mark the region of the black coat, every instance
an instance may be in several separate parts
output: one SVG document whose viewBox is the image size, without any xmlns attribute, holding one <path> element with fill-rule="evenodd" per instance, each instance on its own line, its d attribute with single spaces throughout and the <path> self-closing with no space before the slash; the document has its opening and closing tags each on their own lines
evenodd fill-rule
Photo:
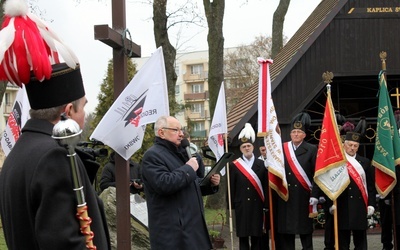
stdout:
<svg viewBox="0 0 400 250">
<path fill-rule="evenodd" d="M 200 250 L 212 249 L 205 220 L 202 196 L 196 172 L 190 166 L 186 164 L 188 157 L 185 152 L 181 147 L 178 148 L 172 143 L 157 137 L 155 143 L 150 149 L 145 152 L 142 162 L 142 176 L 145 187 L 145 192 L 147 203 L 151 250 L 183 249 Z"/>
<path fill-rule="evenodd" d="M 236 165 L 230 162 L 230 181 L 231 193 L 232 207 L 235 211 L 236 227 L 236 233 L 238 237 L 256 236 L 261 238 L 263 230 L 263 223 L 265 223 L 265 227 L 269 230 L 269 213 L 264 213 L 264 209 L 268 209 L 268 172 L 262 160 L 256 158 L 252 166 L 252 169 L 260 180 L 264 194 L 264 202 L 260 197 L 257 191 L 251 183 L 236 166 Z"/>
<path fill-rule="evenodd" d="M 116 188 L 115 166 L 115 162 L 114 158 L 115 152 L 113 152 L 110 156 L 109 160 L 104 167 L 101 175 L 100 184 L 100 190 L 102 191 L 106 189 L 111 186 Z M 136 182 L 141 182 L 141 168 L 139 164 L 134 162 L 131 160 L 129 160 L 130 178 L 130 182 L 132 182 L 136 179 Z M 130 187 L 130 194 L 134 194 L 138 193 L 144 189 L 136 189 L 133 184 Z"/>
<path fill-rule="evenodd" d="M 311 196 L 309 191 L 305 190 L 294 174 L 289 165 L 287 159 L 288 156 L 285 153 L 285 169 L 288 186 L 289 197 L 287 203 L 282 199 L 278 199 L 278 209 L 277 213 L 278 217 L 278 232 L 288 234 L 309 234 L 313 232 L 313 219 L 309 217 L 309 200 Z M 295 152 L 297 160 L 307 175 L 309 180 L 313 183 L 313 178 L 315 170 L 315 166 L 317 150 L 316 146 L 303 141 Z"/>
<path fill-rule="evenodd" d="M 350 183 L 347 188 L 343 191 L 337 199 L 338 227 L 339 230 L 366 230 L 368 226 L 367 215 L 367 209 L 360 191 L 357 185 L 350 176 Z M 360 163 L 364 170 L 366 175 L 368 194 L 368 206 L 375 206 L 376 202 L 376 193 L 374 185 L 373 172 L 374 170 L 369 159 L 362 157 L 357 154 L 355 159 Z M 329 200 L 328 202 L 333 203 Z"/>
<path fill-rule="evenodd" d="M 79 222 L 76 217 L 77 201 L 73 188 L 70 162 L 67 156 L 67 150 L 51 138 L 53 124 L 43 120 L 30 119 L 22 130 L 22 134 L 5 160 L 0 176 L 0 210 L 6 242 L 9 249 L 63 249 L 67 250 L 78 249 L 85 249 L 85 238 L 80 232 Z M 94 233 L 94 243 L 98 249 L 110 249 L 109 235 L 103 209 L 103 204 L 92 186 L 81 161 L 78 156 L 78 164 L 88 208 L 88 214 L 92 220 L 91 229 Z"/>
</svg>

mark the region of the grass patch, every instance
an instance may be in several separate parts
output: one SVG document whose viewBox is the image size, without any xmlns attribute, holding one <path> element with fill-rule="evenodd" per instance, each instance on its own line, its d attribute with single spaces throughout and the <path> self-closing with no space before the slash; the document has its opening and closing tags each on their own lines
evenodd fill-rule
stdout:
<svg viewBox="0 0 400 250">
<path fill-rule="evenodd" d="M 223 215 L 224 219 L 224 223 L 226 223 L 225 209 L 209 209 L 205 208 L 205 214 L 206 224 L 211 226 L 213 223 L 214 221 L 215 225 L 219 225 L 222 223 L 222 219 L 220 215 L 218 215 L 219 213 Z"/>
<path fill-rule="evenodd" d="M 5 242 L 3 230 L 1 222 L 1 218 L 0 221 L 0 249 L 5 250 L 7 250 L 7 246 Z"/>
</svg>

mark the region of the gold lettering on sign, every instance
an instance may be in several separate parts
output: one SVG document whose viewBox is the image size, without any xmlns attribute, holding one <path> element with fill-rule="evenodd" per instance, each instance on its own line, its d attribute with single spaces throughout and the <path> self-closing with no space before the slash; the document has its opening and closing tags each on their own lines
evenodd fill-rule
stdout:
<svg viewBox="0 0 400 250">
<path fill-rule="evenodd" d="M 377 7 L 375 8 L 367 8 L 367 13 L 390 13 L 394 12 L 392 8 L 393 7 Z"/>
</svg>

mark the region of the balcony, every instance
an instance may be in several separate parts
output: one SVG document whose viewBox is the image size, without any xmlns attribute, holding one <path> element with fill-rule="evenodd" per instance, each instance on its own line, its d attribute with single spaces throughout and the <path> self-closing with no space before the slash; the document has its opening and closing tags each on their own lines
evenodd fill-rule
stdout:
<svg viewBox="0 0 400 250">
<path fill-rule="evenodd" d="M 6 103 L 8 104 L 3 105 L 3 114 L 10 114 L 12 112 L 13 106 L 11 103 Z"/>
<path fill-rule="evenodd" d="M 186 102 L 195 101 L 203 101 L 208 99 L 209 98 L 209 94 L 208 91 L 204 91 L 206 92 L 198 93 L 185 93 L 184 95 L 184 99 Z"/>
<path fill-rule="evenodd" d="M 205 81 L 208 77 L 208 71 L 203 71 L 198 74 L 191 74 L 190 71 L 183 75 L 183 80 L 187 82 L 196 81 Z"/>
<path fill-rule="evenodd" d="M 209 118 L 209 114 L 208 110 L 204 110 L 200 112 L 187 112 L 187 118 L 193 121 L 203 121 Z"/>
</svg>

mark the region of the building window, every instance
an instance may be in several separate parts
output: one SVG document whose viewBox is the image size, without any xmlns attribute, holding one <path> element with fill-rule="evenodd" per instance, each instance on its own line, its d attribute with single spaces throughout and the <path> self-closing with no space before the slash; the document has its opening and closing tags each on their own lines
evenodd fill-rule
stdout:
<svg viewBox="0 0 400 250">
<path fill-rule="evenodd" d="M 192 113 L 203 113 L 204 111 L 204 104 L 202 103 L 194 103 L 193 105 L 192 103 L 192 107 L 191 109 Z"/>
<path fill-rule="evenodd" d="M 7 106 L 11 106 L 12 105 L 11 101 L 11 97 L 9 92 L 8 94 L 6 91 L 5 96 L 5 103 Z"/>
<path fill-rule="evenodd" d="M 204 92 L 203 87 L 204 84 L 193 84 L 192 87 L 192 93 L 202 93 Z"/>
<path fill-rule="evenodd" d="M 195 64 L 197 65 L 193 65 L 189 66 L 191 67 L 191 74 L 194 75 L 198 75 L 202 73 L 203 71 L 203 65 L 201 64 Z"/>
<path fill-rule="evenodd" d="M 194 122 L 193 125 L 193 131 L 202 131 L 206 130 L 204 128 L 204 123 L 202 122 Z"/>
<path fill-rule="evenodd" d="M 179 77 L 179 65 L 175 65 L 175 72 L 178 77 Z"/>
<path fill-rule="evenodd" d="M 179 95 L 180 91 L 180 87 L 181 86 L 177 85 L 175 87 L 175 95 Z"/>
</svg>

